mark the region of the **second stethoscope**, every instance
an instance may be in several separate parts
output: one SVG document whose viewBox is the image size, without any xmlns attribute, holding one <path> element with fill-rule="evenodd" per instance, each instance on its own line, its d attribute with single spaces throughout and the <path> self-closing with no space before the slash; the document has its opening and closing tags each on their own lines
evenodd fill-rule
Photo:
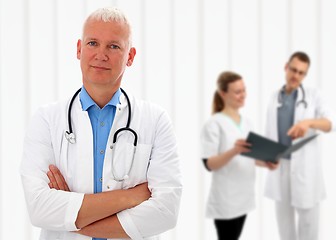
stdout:
<svg viewBox="0 0 336 240">
<path fill-rule="evenodd" d="M 297 101 L 296 106 L 296 108 L 299 104 L 303 104 L 304 108 L 307 108 L 308 104 L 306 100 L 305 91 L 301 83 L 299 87 L 302 93 L 302 97 L 301 100 Z M 280 106 L 283 104 L 283 101 L 281 93 L 286 90 L 285 89 L 286 85 L 284 85 L 280 90 L 278 94 L 278 102 Z"/>
<path fill-rule="evenodd" d="M 125 91 L 121 88 L 120 89 L 121 91 L 124 95 L 127 101 L 128 107 L 128 116 L 126 126 L 122 128 L 119 128 L 115 133 L 114 132 L 112 145 L 110 147 L 112 151 L 112 157 L 111 166 L 112 174 L 115 180 L 119 182 L 123 181 L 129 178 L 129 174 L 132 168 L 134 162 L 135 152 L 136 150 L 138 137 L 136 132 L 132 129 L 128 126 L 130 126 L 131 116 L 131 106 L 129 98 Z M 114 164 L 114 156 L 118 135 L 123 131 L 127 131 L 132 133 L 134 137 L 133 146 L 133 150 L 131 163 L 126 174 L 122 177 L 118 177 L 116 174 Z M 72 129 L 71 116 L 71 111 L 74 100 L 81 90 L 80 88 L 73 96 L 70 102 L 68 109 L 68 122 L 69 130 L 65 132 L 65 137 L 69 143 L 73 144 L 76 143 L 76 137 Z"/>
</svg>

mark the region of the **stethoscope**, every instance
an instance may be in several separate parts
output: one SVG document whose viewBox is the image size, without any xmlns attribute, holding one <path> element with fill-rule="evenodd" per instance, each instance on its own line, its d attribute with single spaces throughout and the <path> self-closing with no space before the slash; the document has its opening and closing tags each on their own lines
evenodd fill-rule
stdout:
<svg viewBox="0 0 336 240">
<path fill-rule="evenodd" d="M 132 168 L 134 161 L 135 152 L 136 150 L 138 137 L 136 132 L 132 129 L 128 126 L 130 126 L 131 116 L 131 106 L 129 98 L 125 91 L 121 88 L 120 89 L 121 91 L 124 95 L 127 101 L 128 107 L 128 116 L 126 126 L 122 128 L 119 128 L 115 133 L 114 132 L 112 146 L 111 144 L 110 148 L 112 151 L 112 159 L 111 164 L 112 174 L 115 180 L 119 182 L 123 181 L 129 178 L 129 174 Z M 117 177 L 117 176 L 115 172 L 114 161 L 114 154 L 116 146 L 118 135 L 123 131 L 128 131 L 132 133 L 134 137 L 133 147 L 133 151 L 131 164 L 126 174 L 122 177 Z M 72 128 L 71 117 L 71 110 L 75 99 L 81 90 L 81 87 L 80 89 L 76 91 L 71 100 L 68 109 L 68 121 L 69 131 L 65 131 L 65 137 L 70 144 L 72 144 L 76 143 L 76 137 L 74 133 Z"/>
<path fill-rule="evenodd" d="M 300 101 L 297 101 L 296 106 L 296 108 L 299 104 L 303 104 L 304 108 L 307 108 L 308 104 L 306 100 L 305 91 L 301 83 L 299 87 L 300 88 L 302 95 L 302 97 Z M 282 97 L 281 92 L 285 91 L 285 89 L 286 85 L 284 85 L 280 90 L 278 94 L 278 103 L 280 107 L 283 103 L 283 101 Z"/>
</svg>

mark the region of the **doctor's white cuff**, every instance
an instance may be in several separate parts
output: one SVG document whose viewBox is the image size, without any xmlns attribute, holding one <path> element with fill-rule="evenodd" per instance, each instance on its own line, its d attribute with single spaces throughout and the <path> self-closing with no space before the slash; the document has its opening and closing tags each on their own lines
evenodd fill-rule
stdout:
<svg viewBox="0 0 336 240">
<path fill-rule="evenodd" d="M 132 220 L 131 216 L 128 214 L 127 210 L 125 210 L 118 213 L 117 214 L 118 219 L 120 223 L 124 230 L 131 239 L 140 240 L 144 239 L 141 235 L 136 226 Z"/>
<path fill-rule="evenodd" d="M 84 194 L 80 193 L 71 193 L 68 206 L 67 207 L 65 215 L 64 224 L 67 231 L 77 231 L 79 230 L 75 224 L 76 220 L 84 198 Z"/>
</svg>

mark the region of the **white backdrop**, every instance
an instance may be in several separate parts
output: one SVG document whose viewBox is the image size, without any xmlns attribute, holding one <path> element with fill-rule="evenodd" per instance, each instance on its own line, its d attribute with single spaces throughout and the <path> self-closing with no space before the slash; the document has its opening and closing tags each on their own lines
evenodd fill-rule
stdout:
<svg viewBox="0 0 336 240">
<path fill-rule="evenodd" d="M 246 82 L 248 91 L 247 104 L 243 111 L 251 117 L 259 132 L 263 132 L 266 104 L 271 90 L 281 87 L 284 82 L 284 65 L 289 55 L 296 50 L 306 51 L 311 57 L 312 65 L 305 84 L 320 87 L 331 105 L 335 106 L 336 95 L 334 90 L 336 43 L 336 1 L 332 0 L 140 0 L 97 1 L 90 0 L 0 0 L 0 171 L 0 239 L 38 239 L 38 229 L 31 226 L 26 211 L 18 169 L 21 158 L 23 135 L 29 119 L 39 105 L 71 96 L 81 85 L 79 64 L 76 58 L 76 43 L 81 34 L 82 24 L 88 13 L 99 7 L 116 5 L 128 12 L 134 28 L 134 44 L 137 49 L 137 55 L 134 64 L 125 75 L 123 87 L 137 96 L 158 103 L 167 109 L 173 121 L 177 136 L 184 180 L 184 189 L 179 220 L 176 228 L 164 234 L 163 240 L 191 239 L 200 240 L 217 238 L 212 221 L 204 217 L 205 204 L 210 182 L 210 174 L 204 170 L 199 155 L 199 140 L 200 130 L 204 122 L 210 115 L 211 102 L 217 76 L 222 70 L 232 70 L 241 74 Z M 321 219 L 321 240 L 336 239 L 336 189 L 333 185 L 335 178 L 336 160 L 332 150 L 335 145 L 335 133 L 321 136 L 324 152 L 319 161 L 323 161 L 328 195 L 322 204 Z M 259 168 L 256 187 L 258 207 L 248 216 L 241 240 L 278 240 L 273 206 L 273 202 L 262 196 L 263 182 L 266 171 Z"/>
</svg>

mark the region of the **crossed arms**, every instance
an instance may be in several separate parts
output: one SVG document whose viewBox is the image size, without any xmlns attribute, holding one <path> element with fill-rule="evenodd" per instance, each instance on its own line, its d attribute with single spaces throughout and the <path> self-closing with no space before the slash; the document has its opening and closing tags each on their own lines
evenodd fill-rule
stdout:
<svg viewBox="0 0 336 240">
<path fill-rule="evenodd" d="M 109 191 L 110 192 L 104 192 L 97 194 L 85 194 L 82 205 L 78 213 L 76 221 L 76 225 L 80 230 L 75 233 L 98 238 L 129 238 L 122 227 L 116 215 L 116 213 L 126 209 L 134 207 L 146 200 L 151 196 L 147 183 L 144 183 L 130 189 Z M 47 175 L 49 179 L 49 187 L 53 189 L 71 192 L 63 176 L 57 167 L 50 165 Z"/>
</svg>

